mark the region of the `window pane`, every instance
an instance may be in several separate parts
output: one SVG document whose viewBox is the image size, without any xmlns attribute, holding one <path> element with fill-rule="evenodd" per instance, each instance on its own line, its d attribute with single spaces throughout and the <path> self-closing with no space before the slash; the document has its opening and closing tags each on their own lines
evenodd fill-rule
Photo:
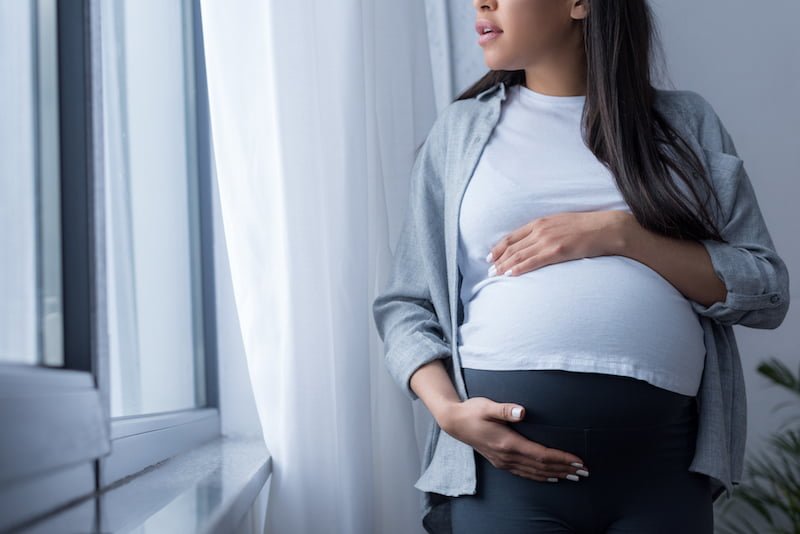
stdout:
<svg viewBox="0 0 800 534">
<path fill-rule="evenodd" d="M 175 0 L 102 1 L 103 76 L 108 256 L 108 288 L 112 416 L 125 416 L 193 408 L 205 405 L 198 234 L 196 157 L 195 150 L 193 59 L 191 40 L 191 3 Z"/>
<path fill-rule="evenodd" d="M 4 252 L 0 265 L 0 362 L 63 366 L 59 171 L 57 65 L 55 0 L 0 0 L 0 137 L 0 249 Z"/>
</svg>

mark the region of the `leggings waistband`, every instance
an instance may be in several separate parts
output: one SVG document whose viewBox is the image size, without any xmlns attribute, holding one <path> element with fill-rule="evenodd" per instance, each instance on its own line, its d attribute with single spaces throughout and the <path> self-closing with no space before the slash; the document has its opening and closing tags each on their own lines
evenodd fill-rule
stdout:
<svg viewBox="0 0 800 534">
<path fill-rule="evenodd" d="M 646 381 L 631 377 L 611 374 L 557 370 L 483 370 L 463 368 L 464 376 L 468 397 L 486 397 L 496 402 L 513 402 L 525 407 L 525 421 L 546 425 L 590 428 L 595 427 L 621 427 L 658 425 L 687 422 L 696 417 L 698 408 L 696 398 L 655 386 Z"/>
</svg>

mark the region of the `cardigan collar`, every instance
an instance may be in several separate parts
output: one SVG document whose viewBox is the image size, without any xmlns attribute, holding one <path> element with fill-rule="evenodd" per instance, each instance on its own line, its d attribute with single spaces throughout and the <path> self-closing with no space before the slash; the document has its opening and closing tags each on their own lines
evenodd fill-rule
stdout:
<svg viewBox="0 0 800 534">
<path fill-rule="evenodd" d="M 505 83 L 501 81 L 479 93 L 476 97 L 478 100 L 483 101 L 487 100 L 491 98 L 500 98 L 500 100 L 505 100 L 506 96 L 506 88 Z"/>
</svg>

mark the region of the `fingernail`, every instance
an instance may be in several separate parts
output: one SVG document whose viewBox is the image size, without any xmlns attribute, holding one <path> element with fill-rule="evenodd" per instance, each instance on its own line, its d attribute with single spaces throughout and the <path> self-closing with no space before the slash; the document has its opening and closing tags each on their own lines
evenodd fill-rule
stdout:
<svg viewBox="0 0 800 534">
<path fill-rule="evenodd" d="M 495 276 L 496 274 L 496 269 L 495 265 L 492 265 L 488 270 L 488 276 L 491 277 Z"/>
<path fill-rule="evenodd" d="M 512 416 L 516 418 L 520 418 L 522 410 L 520 407 L 514 407 L 512 410 Z"/>
<path fill-rule="evenodd" d="M 510 267 L 504 274 L 504 276 L 510 276 L 512 272 L 512 270 Z"/>
<path fill-rule="evenodd" d="M 583 467 L 583 464 L 578 462 L 572 462 L 570 465 L 577 467 Z"/>
<path fill-rule="evenodd" d="M 491 251 L 490 251 L 486 257 L 486 261 L 488 262 L 492 262 L 493 258 L 493 255 Z"/>
<path fill-rule="evenodd" d="M 576 474 L 587 477 L 589 476 L 589 472 L 585 470 L 581 469 L 580 469 L 576 471 Z"/>
<path fill-rule="evenodd" d="M 579 477 L 573 474 L 569 474 L 565 477 L 568 479 L 575 481 L 579 481 L 580 479 Z"/>
<path fill-rule="evenodd" d="M 558 478 L 550 477 L 548 477 L 547 480 L 549 482 L 558 482 L 559 480 Z"/>
</svg>

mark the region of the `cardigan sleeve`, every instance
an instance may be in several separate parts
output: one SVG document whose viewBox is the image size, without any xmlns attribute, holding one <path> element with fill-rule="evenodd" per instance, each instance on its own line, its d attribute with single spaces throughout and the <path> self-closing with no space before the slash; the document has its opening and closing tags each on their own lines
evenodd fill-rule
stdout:
<svg viewBox="0 0 800 534">
<path fill-rule="evenodd" d="M 383 342 L 386 368 L 393 379 L 411 400 L 419 398 L 410 387 L 410 378 L 418 368 L 434 360 L 451 357 L 451 349 L 443 334 L 443 330 L 431 298 L 430 286 L 431 274 L 434 265 L 444 265 L 442 170 L 446 146 L 443 137 L 442 115 L 433 124 L 414 162 L 411 173 L 408 204 L 386 284 L 373 301 L 372 310 L 377 330 Z"/>
<path fill-rule="evenodd" d="M 724 283 L 728 293 L 725 300 L 712 303 L 709 307 L 690 299 L 693 309 L 699 314 L 728 326 L 737 324 L 751 328 L 772 329 L 779 327 L 787 314 L 790 298 L 788 269 L 782 258 L 777 253 L 758 203 L 754 189 L 743 162 L 739 157 L 731 135 L 708 102 L 703 99 L 707 112 L 706 127 L 714 131 L 714 140 L 704 152 L 721 204 L 721 234 L 727 243 L 710 239 L 700 240 L 708 252 L 715 272 Z"/>
</svg>

